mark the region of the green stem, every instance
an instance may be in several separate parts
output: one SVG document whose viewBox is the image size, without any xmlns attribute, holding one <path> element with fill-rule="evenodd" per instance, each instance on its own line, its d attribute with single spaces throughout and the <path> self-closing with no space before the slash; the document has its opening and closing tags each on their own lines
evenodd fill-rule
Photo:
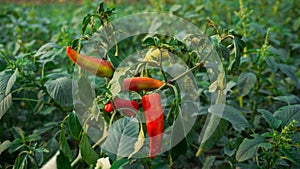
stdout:
<svg viewBox="0 0 300 169">
<path fill-rule="evenodd" d="M 189 69 L 176 77 L 168 81 L 168 83 L 171 83 L 179 79 L 188 74 L 188 73 L 201 66 L 200 62 L 199 64 L 198 62 L 195 66 Z"/>
<path fill-rule="evenodd" d="M 39 100 L 27 98 L 13 98 L 13 100 L 17 100 L 26 101 L 37 102 L 41 101 Z"/>
</svg>

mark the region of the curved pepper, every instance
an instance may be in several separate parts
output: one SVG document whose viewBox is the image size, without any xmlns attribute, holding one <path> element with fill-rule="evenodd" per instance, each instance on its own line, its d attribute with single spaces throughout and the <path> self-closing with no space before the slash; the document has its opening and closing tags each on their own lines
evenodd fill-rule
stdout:
<svg viewBox="0 0 300 169">
<path fill-rule="evenodd" d="M 122 86 L 122 89 L 125 90 L 139 91 L 144 90 L 151 90 L 156 89 L 160 87 L 165 83 L 159 80 L 147 77 L 134 77 L 132 78 L 128 78 L 124 79 Z"/>
<path fill-rule="evenodd" d="M 140 110 L 139 109 L 139 106 L 137 102 L 132 100 L 126 100 L 116 97 L 113 101 L 113 103 L 116 109 L 121 111 L 126 115 L 130 117 L 134 117 L 136 113 L 136 111 Z"/>
<path fill-rule="evenodd" d="M 100 77 L 106 77 L 110 78 L 113 76 L 114 70 L 110 62 L 101 59 L 83 55 L 78 53 L 77 51 L 73 49 L 69 46 L 67 46 L 66 50 L 67 54 L 71 60 L 79 66 L 93 74 L 95 74 Z"/>
<path fill-rule="evenodd" d="M 142 105 L 144 109 L 144 116 L 145 114 L 147 132 L 150 140 L 150 146 L 149 157 L 152 158 L 159 154 L 160 151 L 162 146 L 162 142 L 164 127 L 164 115 L 161 103 L 160 96 L 158 93 L 151 93 L 153 94 L 144 95 L 142 98 Z"/>
</svg>

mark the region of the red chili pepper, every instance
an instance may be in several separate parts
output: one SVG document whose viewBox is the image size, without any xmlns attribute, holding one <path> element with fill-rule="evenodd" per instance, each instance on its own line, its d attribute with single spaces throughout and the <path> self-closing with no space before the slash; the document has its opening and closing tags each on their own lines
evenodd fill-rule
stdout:
<svg viewBox="0 0 300 169">
<path fill-rule="evenodd" d="M 77 51 L 73 49 L 69 46 L 67 46 L 66 50 L 67 54 L 71 60 L 79 66 L 88 71 L 91 73 L 95 74 L 100 77 L 106 77 L 110 78 L 113 76 L 114 70 L 110 62 L 101 59 L 83 55 L 78 53 Z"/>
<path fill-rule="evenodd" d="M 104 110 L 109 113 L 113 111 L 113 106 L 111 102 L 107 103 L 104 107 Z"/>
<path fill-rule="evenodd" d="M 144 109 L 144 113 L 146 120 L 146 125 L 147 131 L 150 141 L 150 146 L 149 157 L 152 158 L 159 154 L 160 151 L 162 146 L 162 141 L 164 129 L 164 115 L 161 103 L 160 96 L 158 93 L 151 93 L 153 94 L 144 95 L 142 98 L 142 105 Z"/>
<path fill-rule="evenodd" d="M 113 101 L 114 105 L 117 110 L 121 111 L 126 115 L 130 117 L 134 117 L 136 113 L 136 111 L 140 110 L 139 109 L 139 106 L 137 102 L 132 100 L 126 100 L 116 97 Z"/>
<path fill-rule="evenodd" d="M 122 89 L 125 90 L 141 91 L 142 90 L 151 90 L 156 89 L 160 87 L 165 83 L 159 80 L 147 77 L 134 77 L 132 78 L 128 78 L 124 79 L 122 86 Z"/>
</svg>

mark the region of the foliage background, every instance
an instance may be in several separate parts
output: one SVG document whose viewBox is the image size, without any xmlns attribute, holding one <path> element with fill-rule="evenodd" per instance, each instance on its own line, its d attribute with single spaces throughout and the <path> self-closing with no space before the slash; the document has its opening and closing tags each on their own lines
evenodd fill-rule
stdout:
<svg viewBox="0 0 300 169">
<path fill-rule="evenodd" d="M 107 1 L 106 7 L 116 8 L 116 14 L 111 17 L 115 19 L 130 14 L 148 11 L 156 11 L 170 13 L 184 18 L 196 25 L 209 36 L 222 59 L 226 73 L 226 82 L 232 85 L 227 96 L 228 112 L 236 112 L 246 119 L 250 126 L 242 130 L 237 130 L 233 127 L 237 119 L 227 118 L 228 126 L 219 136 L 214 145 L 208 145 L 207 150 L 196 157 L 199 145 L 197 138 L 204 121 L 206 112 L 199 112 L 199 122 L 191 133 L 190 140 L 185 154 L 172 161 L 166 155 L 152 161 L 147 159 L 143 160 L 131 161 L 131 165 L 143 168 L 162 168 L 166 167 L 179 168 L 232 168 L 238 166 L 242 168 L 297 168 L 299 164 L 299 137 L 299 124 L 290 122 L 300 120 L 300 81 L 300 31 L 300 6 L 297 0 L 285 1 L 276 0 L 258 1 L 195 1 L 154 1 L 147 1 Z M 80 141 L 72 133 L 72 129 L 68 130 L 68 125 L 62 126 L 65 117 L 72 112 L 71 101 L 59 101 L 53 98 L 47 87 L 49 81 L 59 78 L 71 78 L 74 67 L 67 57 L 64 50 L 67 45 L 71 45 L 73 40 L 80 37 L 83 17 L 97 8 L 98 1 L 85 0 L 80 2 L 70 1 L 53 3 L 49 1 L 37 1 L 33 3 L 26 1 L 16 4 L 8 3 L 3 1 L 0 7 L 0 69 L 1 109 L 0 130 L 0 154 L 1 158 L 0 167 L 5 168 L 17 168 L 42 166 L 59 148 L 69 153 L 60 159 L 71 157 L 69 161 L 73 161 L 77 154 Z M 228 35 L 241 35 L 246 45 L 241 51 L 234 50 L 231 42 L 225 42 L 220 40 Z M 241 52 L 241 64 L 232 72 L 228 70 L 236 52 Z M 209 102 L 205 94 L 209 89 L 210 82 L 207 80 L 198 85 L 202 90 L 201 100 Z M 81 160 L 75 167 L 80 168 L 87 168 L 92 165 Z M 253 145 L 254 149 L 247 149 L 247 145 Z M 6 114 L 2 113 L 10 103 Z M 208 25 L 207 19 L 215 23 Z M 62 132 L 66 132 L 66 137 L 62 138 Z M 130 162 L 122 161 L 125 166 Z M 245 147 L 244 153 L 241 147 Z M 96 152 L 101 152 L 96 148 Z"/>
</svg>

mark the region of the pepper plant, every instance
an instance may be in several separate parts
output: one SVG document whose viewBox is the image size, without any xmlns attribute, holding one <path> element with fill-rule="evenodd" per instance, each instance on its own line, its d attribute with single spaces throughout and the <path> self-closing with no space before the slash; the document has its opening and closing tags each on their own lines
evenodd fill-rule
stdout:
<svg viewBox="0 0 300 169">
<path fill-rule="evenodd" d="M 52 15 L 39 16 L 34 7 L 14 7 L 5 9 L 6 5 L 0 6 L 0 28 L 1 32 L 0 55 L 0 168 L 40 168 L 52 166 L 59 168 L 227 168 L 299 168 L 299 153 L 300 89 L 299 30 L 299 3 L 295 1 L 219 1 L 192 1 L 147 1 L 147 8 L 142 2 L 124 1 L 119 4 L 86 1 L 75 9 L 68 3 L 62 11 L 59 6 L 54 6 Z M 197 34 L 184 34 L 189 27 L 191 23 L 203 32 L 204 37 Z M 136 17 L 141 15 L 130 15 L 133 11 L 142 12 L 160 11 L 167 15 L 155 14 L 155 18 L 149 13 L 143 17 Z M 142 31 L 131 36 L 125 36 L 138 28 Z M 156 33 L 163 27 L 167 27 L 165 34 Z M 52 5 L 47 5 L 42 11 L 50 10 Z M 124 22 L 125 27 L 119 26 L 122 19 Z M 172 26 L 177 23 L 186 23 L 180 25 Z M 171 18 L 175 16 L 179 17 L 175 20 Z M 61 12 L 65 17 L 58 16 Z"/>
</svg>

